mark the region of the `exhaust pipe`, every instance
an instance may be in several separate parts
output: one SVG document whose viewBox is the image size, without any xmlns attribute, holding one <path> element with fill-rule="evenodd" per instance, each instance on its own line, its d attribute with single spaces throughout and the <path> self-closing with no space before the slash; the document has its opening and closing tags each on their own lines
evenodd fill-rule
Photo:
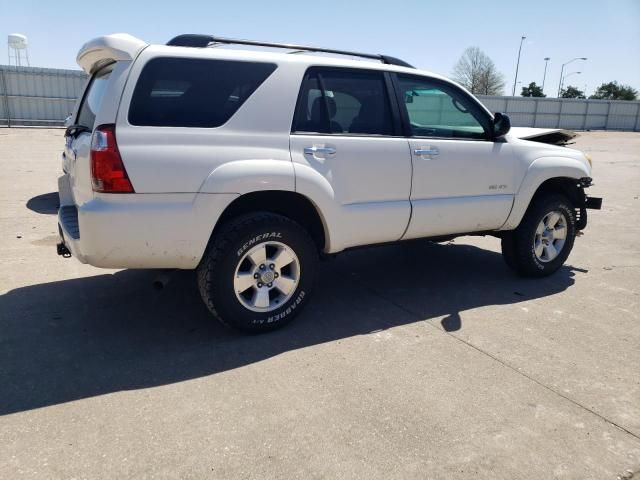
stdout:
<svg viewBox="0 0 640 480">
<path fill-rule="evenodd" d="M 169 269 L 165 270 L 162 270 L 158 276 L 154 280 L 152 283 L 153 287 L 157 290 L 163 290 L 170 281 L 174 272 L 177 271 L 174 269 Z"/>
</svg>

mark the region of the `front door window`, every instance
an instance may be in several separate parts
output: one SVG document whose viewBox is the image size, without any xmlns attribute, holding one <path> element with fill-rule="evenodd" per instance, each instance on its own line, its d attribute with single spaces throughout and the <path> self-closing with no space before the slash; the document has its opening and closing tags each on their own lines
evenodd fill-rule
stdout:
<svg viewBox="0 0 640 480">
<path fill-rule="evenodd" d="M 483 124 L 482 117 L 477 111 L 477 105 L 462 92 L 450 85 L 415 77 L 399 75 L 398 80 L 401 93 L 407 111 L 412 137 L 427 137 L 473 139 L 487 139 L 486 128 Z"/>
</svg>

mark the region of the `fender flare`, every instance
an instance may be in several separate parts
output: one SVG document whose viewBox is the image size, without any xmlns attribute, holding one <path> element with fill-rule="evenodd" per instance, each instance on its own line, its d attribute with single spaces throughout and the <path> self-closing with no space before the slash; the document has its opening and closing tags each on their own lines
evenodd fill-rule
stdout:
<svg viewBox="0 0 640 480">
<path fill-rule="evenodd" d="M 342 250 L 341 246 L 344 242 L 340 232 L 346 230 L 341 227 L 342 217 L 340 213 L 340 205 L 336 198 L 335 192 L 329 181 L 320 173 L 308 165 L 297 163 L 293 163 L 296 175 L 296 192 L 301 194 L 310 200 L 316 209 L 322 221 L 325 232 L 325 253 L 330 253 Z"/>
<path fill-rule="evenodd" d="M 508 230 L 515 229 L 521 221 L 533 197 L 541 185 L 546 181 L 555 178 L 569 178 L 577 180 L 581 178 L 590 176 L 590 172 L 586 163 L 574 158 L 564 157 L 540 157 L 531 163 L 516 193 L 513 206 L 508 218 L 500 230 Z"/>
<path fill-rule="evenodd" d="M 308 166 L 294 163 L 290 161 L 267 159 L 251 159 L 234 161 L 222 164 L 211 172 L 200 189 L 200 193 L 231 193 L 240 195 L 262 191 L 286 191 L 298 193 L 308 199 L 315 209 L 322 223 L 325 239 L 325 252 L 331 252 L 337 232 L 338 206 L 335 202 L 335 194 L 328 180 L 319 173 Z"/>
<path fill-rule="evenodd" d="M 217 167 L 210 173 L 200 188 L 199 193 L 231 193 L 242 194 L 259 191 L 274 190 L 295 191 L 295 173 L 291 161 L 268 159 L 248 159 L 228 162 Z"/>
</svg>

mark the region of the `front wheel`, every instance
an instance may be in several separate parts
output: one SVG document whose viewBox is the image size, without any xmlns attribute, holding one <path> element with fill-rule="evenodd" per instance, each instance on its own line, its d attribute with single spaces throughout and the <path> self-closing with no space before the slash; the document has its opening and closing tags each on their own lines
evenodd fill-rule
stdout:
<svg viewBox="0 0 640 480">
<path fill-rule="evenodd" d="M 269 213 L 255 213 L 238 218 L 225 225 L 216 234 L 197 272 L 200 293 L 209 310 L 225 325 L 245 331 L 258 332 L 273 330 L 291 321 L 308 300 L 315 280 L 318 258 L 316 245 L 305 230 L 297 223 L 285 217 Z"/>
<path fill-rule="evenodd" d="M 567 259 L 573 247 L 576 234 L 575 221 L 575 211 L 570 201 L 562 195 L 552 194 L 534 200 L 525 215 L 520 225 L 512 232 L 507 233 L 502 241 L 502 249 L 504 258 L 508 265 L 522 275 L 538 277 L 550 275 L 559 269 Z"/>
</svg>

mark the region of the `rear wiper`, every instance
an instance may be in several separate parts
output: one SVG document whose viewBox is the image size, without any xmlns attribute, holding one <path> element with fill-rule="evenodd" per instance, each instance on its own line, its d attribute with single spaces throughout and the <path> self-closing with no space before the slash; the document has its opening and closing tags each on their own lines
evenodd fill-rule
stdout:
<svg viewBox="0 0 640 480">
<path fill-rule="evenodd" d="M 91 133 L 92 131 L 91 129 L 83 125 L 79 124 L 74 124 L 69 126 L 68 126 L 65 131 L 65 137 L 69 136 L 76 137 L 81 133 L 86 132 Z"/>
</svg>

